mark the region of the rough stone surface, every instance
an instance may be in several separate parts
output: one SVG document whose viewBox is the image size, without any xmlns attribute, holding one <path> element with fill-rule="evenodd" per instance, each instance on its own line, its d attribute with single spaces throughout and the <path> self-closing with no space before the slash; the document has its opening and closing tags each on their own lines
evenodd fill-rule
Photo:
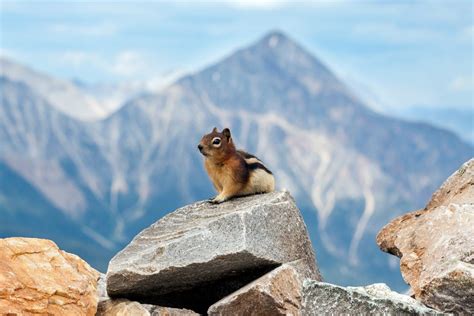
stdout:
<svg viewBox="0 0 474 316">
<path fill-rule="evenodd" d="M 375 284 L 364 287 L 342 287 L 312 280 L 306 280 L 303 286 L 302 315 L 408 315 L 445 315 L 427 307 L 411 297 L 394 292 L 385 284 Z"/>
<path fill-rule="evenodd" d="M 0 240 L 0 315 L 95 315 L 97 307 L 97 298 L 96 287 L 99 273 L 77 256 L 61 251 L 54 242 L 45 239 L 25 238 L 8 238 Z"/>
<path fill-rule="evenodd" d="M 240 316 L 255 315 L 266 315 L 270 316 L 277 315 L 300 315 L 302 283 L 298 274 L 294 268 L 288 265 L 283 265 L 270 272 L 219 301 L 211 306 L 208 311 L 208 315 L 233 315 Z"/>
<path fill-rule="evenodd" d="M 433 196 L 425 209 L 409 213 L 395 219 L 381 230 L 377 237 L 377 242 L 382 250 L 401 257 L 400 266 L 403 277 L 410 285 L 416 298 L 431 307 L 447 312 L 474 314 L 474 159 L 471 159 L 450 177 Z"/>
<path fill-rule="evenodd" d="M 454 174 L 450 176 L 434 194 L 425 209 L 433 209 L 439 206 L 453 204 L 457 204 L 461 205 L 466 204 L 474 204 L 474 158 L 473 158 L 462 165 Z"/>
<path fill-rule="evenodd" d="M 141 304 L 138 302 L 125 299 L 109 300 L 100 301 L 96 316 L 127 316 L 131 315 L 136 316 L 197 316 L 200 315 L 190 310 L 165 307 L 157 306 L 146 304 Z"/>
<path fill-rule="evenodd" d="M 160 305 L 185 307 L 204 313 L 210 305 L 215 302 L 284 263 L 300 260 L 305 263 L 299 265 L 299 272 L 314 279 L 320 279 L 314 253 L 302 217 L 293 199 L 288 192 L 275 192 L 271 193 L 235 199 L 218 205 L 202 202 L 186 206 L 167 215 L 137 235 L 131 243 L 111 260 L 107 274 L 107 292 L 112 297 L 126 297 L 145 303 Z"/>
<path fill-rule="evenodd" d="M 150 312 L 144 307 L 139 303 L 134 301 L 130 301 L 126 299 L 121 299 L 113 300 L 107 299 L 100 302 L 98 308 L 96 316 L 125 316 L 129 315 L 140 316 L 150 316 Z"/>
</svg>

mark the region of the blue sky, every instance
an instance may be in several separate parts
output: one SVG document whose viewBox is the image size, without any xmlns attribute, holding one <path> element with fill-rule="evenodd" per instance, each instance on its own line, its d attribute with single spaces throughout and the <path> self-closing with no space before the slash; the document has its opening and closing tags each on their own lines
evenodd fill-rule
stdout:
<svg viewBox="0 0 474 316">
<path fill-rule="evenodd" d="M 16 1 L 4 0 L 0 2 L 1 15 L 0 46 L 2 55 L 62 78 L 77 78 L 88 83 L 154 80 L 158 82 L 162 77 L 170 74 L 196 71 L 224 57 L 237 48 L 250 44 L 271 30 L 281 30 L 297 41 L 325 63 L 360 95 L 377 107 L 403 107 L 415 105 L 450 107 L 472 107 L 474 90 L 473 75 L 473 49 L 474 27 L 472 1 L 297 1 L 254 0 L 200 2 L 124 1 Z"/>
</svg>

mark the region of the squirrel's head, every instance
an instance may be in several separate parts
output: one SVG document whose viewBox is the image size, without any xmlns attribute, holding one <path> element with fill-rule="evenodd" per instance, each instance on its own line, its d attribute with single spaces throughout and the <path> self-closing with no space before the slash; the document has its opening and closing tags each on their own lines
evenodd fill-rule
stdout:
<svg viewBox="0 0 474 316">
<path fill-rule="evenodd" d="M 223 128 L 222 132 L 218 132 L 217 128 L 214 128 L 210 133 L 203 136 L 198 146 L 199 151 L 206 157 L 214 160 L 218 160 L 225 159 L 226 156 L 235 151 L 235 147 L 232 140 L 230 130 L 227 128 Z"/>
</svg>

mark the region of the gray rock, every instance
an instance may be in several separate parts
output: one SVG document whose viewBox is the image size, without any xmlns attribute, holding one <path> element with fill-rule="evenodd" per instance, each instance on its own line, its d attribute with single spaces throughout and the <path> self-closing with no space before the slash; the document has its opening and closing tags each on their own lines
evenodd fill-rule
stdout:
<svg viewBox="0 0 474 316">
<path fill-rule="evenodd" d="M 215 316 L 227 315 L 242 316 L 254 316 L 300 315 L 302 284 L 300 276 L 291 265 L 284 264 L 235 292 L 229 295 L 212 305 L 208 311 L 208 315 Z"/>
<path fill-rule="evenodd" d="M 394 292 L 385 284 L 375 284 L 364 287 L 342 287 L 326 283 L 310 280 L 306 280 L 303 286 L 302 315 L 368 315 L 372 314 L 395 315 L 446 315 L 437 311 L 430 309 L 411 297 Z"/>
<path fill-rule="evenodd" d="M 106 275 L 102 273 L 101 272 L 98 280 L 97 283 L 97 292 L 98 300 L 99 302 L 110 299 L 107 293 L 106 288 Z"/>
<path fill-rule="evenodd" d="M 107 274 L 107 292 L 112 297 L 125 297 L 158 305 L 185 307 L 204 313 L 210 305 L 282 264 L 299 260 L 298 272 L 314 279 L 321 279 L 316 263 L 315 256 L 302 217 L 293 199 L 288 192 L 276 192 L 235 199 L 218 205 L 202 202 L 186 206 L 167 215 L 137 235 L 131 243 L 111 260 Z"/>
</svg>

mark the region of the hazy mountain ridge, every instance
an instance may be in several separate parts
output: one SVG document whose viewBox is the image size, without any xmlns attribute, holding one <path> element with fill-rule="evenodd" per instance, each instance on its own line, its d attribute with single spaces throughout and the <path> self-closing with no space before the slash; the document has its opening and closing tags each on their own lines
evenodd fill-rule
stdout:
<svg viewBox="0 0 474 316">
<path fill-rule="evenodd" d="M 434 107 L 422 106 L 415 106 L 399 109 L 398 111 L 392 110 L 396 115 L 406 119 L 418 121 L 427 121 L 436 126 L 454 131 L 463 139 L 471 144 L 474 144 L 474 109 L 471 104 L 471 108 Z"/>
<path fill-rule="evenodd" d="M 73 219 L 65 215 L 53 205 L 34 187 L 20 175 L 0 161 L 0 177 L 2 185 L 0 188 L 0 212 L 2 220 L 0 222 L 0 238 L 15 236 L 32 236 L 46 238 L 50 238 L 57 241 L 57 243 L 66 249 L 74 249 L 78 255 L 88 258 L 90 264 L 97 266 L 103 265 L 103 256 L 110 256 L 114 255 L 114 251 L 106 248 L 91 237 L 88 229 Z"/>
<path fill-rule="evenodd" d="M 128 99 L 146 90 L 144 86 L 135 84 L 93 85 L 87 85 L 74 80 L 69 81 L 55 78 L 17 63 L 4 57 L 0 57 L 0 76 L 4 76 L 13 81 L 19 81 L 31 87 L 35 88 L 37 94 L 44 98 L 48 103 L 61 112 L 73 118 L 85 121 L 91 121 L 105 118 L 115 111 Z"/>
<path fill-rule="evenodd" d="M 386 257 L 377 250 L 373 237 L 380 227 L 396 215 L 392 210 L 421 207 L 444 178 L 472 155 L 473 148 L 459 140 L 454 134 L 424 124 L 410 123 L 380 115 L 367 108 L 323 65 L 308 53 L 281 33 L 272 33 L 248 48 L 243 49 L 196 74 L 184 77 L 159 94 L 141 96 L 133 99 L 115 113 L 102 121 L 88 123 L 76 121 L 59 113 L 30 86 L 7 79 L 1 80 L 2 102 L 0 121 L 0 138 L 5 146 L 0 152 L 0 160 L 14 167 L 20 160 L 25 162 L 16 168 L 27 179 L 63 212 L 88 229 L 89 236 L 102 246 L 112 250 L 125 243 L 143 227 L 172 209 L 195 200 L 210 197 L 213 193 L 196 146 L 202 134 L 209 132 L 212 127 L 231 127 L 237 145 L 255 153 L 267 163 L 275 174 L 279 188 L 286 187 L 291 191 L 302 209 L 325 276 L 340 283 L 364 282 L 382 271 L 387 272 Z M 50 170 L 45 177 L 32 178 L 33 170 Z M 43 191 L 56 182 L 56 194 Z M 77 200 L 62 203 L 61 198 L 70 196 Z"/>
<path fill-rule="evenodd" d="M 13 197 L 5 192 L 16 189 L 11 184 L 12 177 L 23 186 L 22 181 L 26 182 L 29 186 L 24 198 L 22 211 L 26 214 L 34 213 L 38 206 L 36 200 L 40 198 L 49 204 L 40 208 L 44 211 L 51 209 L 51 214 L 36 215 L 45 227 L 54 224 L 58 217 L 70 222 L 63 227 L 53 227 L 42 231 L 47 234 L 62 230 L 67 241 L 70 233 L 74 236 L 80 235 L 82 239 L 89 239 L 90 253 L 101 254 L 114 254 L 109 251 L 116 246 L 95 232 L 108 228 L 103 225 L 103 221 L 111 221 L 110 213 L 104 212 L 93 191 L 96 185 L 94 176 L 101 177 L 100 153 L 84 127 L 81 123 L 66 116 L 57 111 L 37 94 L 24 84 L 1 78 L 0 85 L 2 99 L 0 111 L 0 139 L 2 144 L 0 161 L 11 171 L 9 177 L 2 178 L 1 193 L 6 201 L 3 205 L 17 205 L 21 201 L 16 201 L 23 189 L 17 189 L 18 194 Z M 16 226 L 19 231 L 25 232 L 30 228 L 32 234 L 41 230 L 34 224 L 28 228 L 23 227 L 24 216 L 7 218 L 8 231 L 13 232 Z M 99 171 L 90 170 L 85 167 L 86 161 L 94 162 Z M 69 232 L 71 227 L 75 225 L 77 232 Z M 72 244 L 79 246 L 77 236 Z M 98 264 L 97 258 L 90 258 Z M 3 229 L 2 235 L 6 233 Z"/>
</svg>

